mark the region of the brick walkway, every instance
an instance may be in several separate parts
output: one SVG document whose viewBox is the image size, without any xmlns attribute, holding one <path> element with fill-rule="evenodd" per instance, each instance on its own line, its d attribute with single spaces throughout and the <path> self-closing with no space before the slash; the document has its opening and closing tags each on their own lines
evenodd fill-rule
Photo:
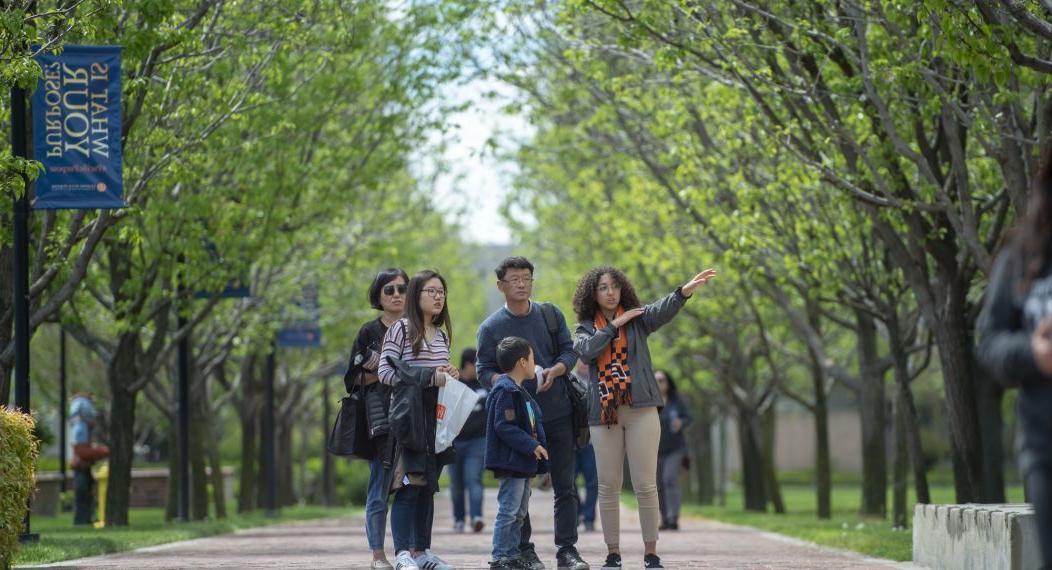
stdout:
<svg viewBox="0 0 1052 570">
<path fill-rule="evenodd" d="M 125 553 L 64 562 L 42 567 L 61 568 L 133 568 L 137 569 L 238 567 L 301 568 L 367 568 L 370 559 L 361 518 L 294 523 L 247 530 L 233 534 L 169 544 Z M 680 532 L 664 532 L 659 542 L 659 551 L 668 569 L 726 568 L 783 568 L 858 569 L 917 568 L 912 565 L 880 560 L 820 547 L 769 533 L 702 520 L 682 520 Z M 452 532 L 449 498 L 443 494 L 436 497 L 436 513 L 433 540 L 434 551 L 459 568 L 487 568 L 491 543 L 490 529 L 496 502 L 495 489 L 487 493 L 485 509 L 487 528 L 480 534 L 456 534 Z M 552 542 L 551 492 L 535 491 L 530 506 L 538 552 L 550 567 L 555 569 Z M 642 546 L 638 533 L 638 519 L 634 510 L 622 509 L 622 552 L 627 570 L 642 568 Z M 578 545 L 583 557 L 599 570 L 606 553 L 601 532 L 583 533 Z M 390 532 L 387 533 L 388 553 L 392 549 Z"/>
</svg>

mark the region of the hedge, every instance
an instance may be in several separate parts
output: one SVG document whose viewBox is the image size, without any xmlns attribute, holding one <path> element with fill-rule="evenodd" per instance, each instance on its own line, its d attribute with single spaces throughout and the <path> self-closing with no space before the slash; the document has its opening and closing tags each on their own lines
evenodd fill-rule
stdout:
<svg viewBox="0 0 1052 570">
<path fill-rule="evenodd" d="M 35 464 L 39 449 L 39 443 L 33 435 L 34 421 L 31 416 L 5 407 L 0 407 L 0 567 L 5 568 L 9 567 L 15 551 L 18 546 L 18 537 L 22 530 L 28 499 L 35 486 Z"/>
</svg>

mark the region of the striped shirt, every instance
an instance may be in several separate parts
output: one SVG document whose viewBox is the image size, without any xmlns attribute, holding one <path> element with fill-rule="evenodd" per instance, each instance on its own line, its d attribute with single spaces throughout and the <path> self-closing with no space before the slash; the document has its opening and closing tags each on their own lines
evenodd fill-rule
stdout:
<svg viewBox="0 0 1052 570">
<path fill-rule="evenodd" d="M 440 328 L 430 344 L 425 339 L 422 343 L 418 354 L 413 354 L 412 346 L 407 337 L 408 320 L 404 318 L 389 328 L 384 338 L 379 361 L 378 375 L 381 382 L 390 386 L 397 382 L 397 375 L 395 369 L 388 361 L 388 356 L 400 359 L 407 364 L 420 367 L 435 368 L 441 366 L 448 366 L 450 361 L 450 350 L 447 335 Z"/>
</svg>

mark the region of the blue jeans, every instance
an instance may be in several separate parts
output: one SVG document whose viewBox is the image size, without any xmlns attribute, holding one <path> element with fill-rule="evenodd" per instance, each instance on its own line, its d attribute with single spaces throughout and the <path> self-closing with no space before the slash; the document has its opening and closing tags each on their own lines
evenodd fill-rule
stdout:
<svg viewBox="0 0 1052 570">
<path fill-rule="evenodd" d="M 586 495 L 580 509 L 580 513 L 585 523 L 594 523 L 596 516 L 596 508 L 598 496 L 598 476 L 594 449 L 591 444 L 576 451 L 576 474 L 584 476 Z"/>
<path fill-rule="evenodd" d="M 519 546 L 523 525 L 528 512 L 529 499 L 531 494 L 530 483 L 531 479 L 525 478 L 506 478 L 501 480 L 498 495 L 498 510 L 494 524 L 493 539 L 493 559 L 497 560 L 518 558 L 521 554 Z"/>
<path fill-rule="evenodd" d="M 450 486 L 452 499 L 454 519 L 458 522 L 465 522 L 465 504 L 464 499 L 465 485 L 469 496 L 470 506 L 470 515 L 472 519 L 482 518 L 483 492 L 482 478 L 486 443 L 486 438 L 477 438 L 464 441 L 454 441 L 456 456 L 455 464 L 450 465 Z"/>
<path fill-rule="evenodd" d="M 380 550 L 384 549 L 385 531 L 388 509 L 388 500 L 391 471 L 384 469 L 381 458 L 375 458 L 369 461 L 370 475 L 367 489 L 366 508 L 366 532 L 370 550 Z"/>
<path fill-rule="evenodd" d="M 431 534 L 434 511 L 434 496 L 430 489 L 426 487 L 409 485 L 403 487 L 396 493 L 391 509 L 391 520 L 393 540 L 396 553 L 406 550 L 425 550 L 431 548 Z"/>
</svg>

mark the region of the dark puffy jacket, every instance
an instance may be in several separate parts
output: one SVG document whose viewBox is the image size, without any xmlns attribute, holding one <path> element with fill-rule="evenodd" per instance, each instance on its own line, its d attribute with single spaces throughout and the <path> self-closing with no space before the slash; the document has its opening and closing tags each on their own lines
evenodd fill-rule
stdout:
<svg viewBox="0 0 1052 570">
<path fill-rule="evenodd" d="M 540 407 L 524 388 L 517 386 L 508 376 L 502 376 L 495 384 L 489 395 L 487 403 L 487 443 L 485 457 L 485 467 L 499 474 L 511 474 L 515 476 L 526 477 L 548 472 L 548 462 L 535 459 L 534 451 L 538 445 L 548 448 L 543 426 Z M 535 415 L 535 426 L 538 437 L 534 437 L 526 402 L 531 402 Z"/>
</svg>

